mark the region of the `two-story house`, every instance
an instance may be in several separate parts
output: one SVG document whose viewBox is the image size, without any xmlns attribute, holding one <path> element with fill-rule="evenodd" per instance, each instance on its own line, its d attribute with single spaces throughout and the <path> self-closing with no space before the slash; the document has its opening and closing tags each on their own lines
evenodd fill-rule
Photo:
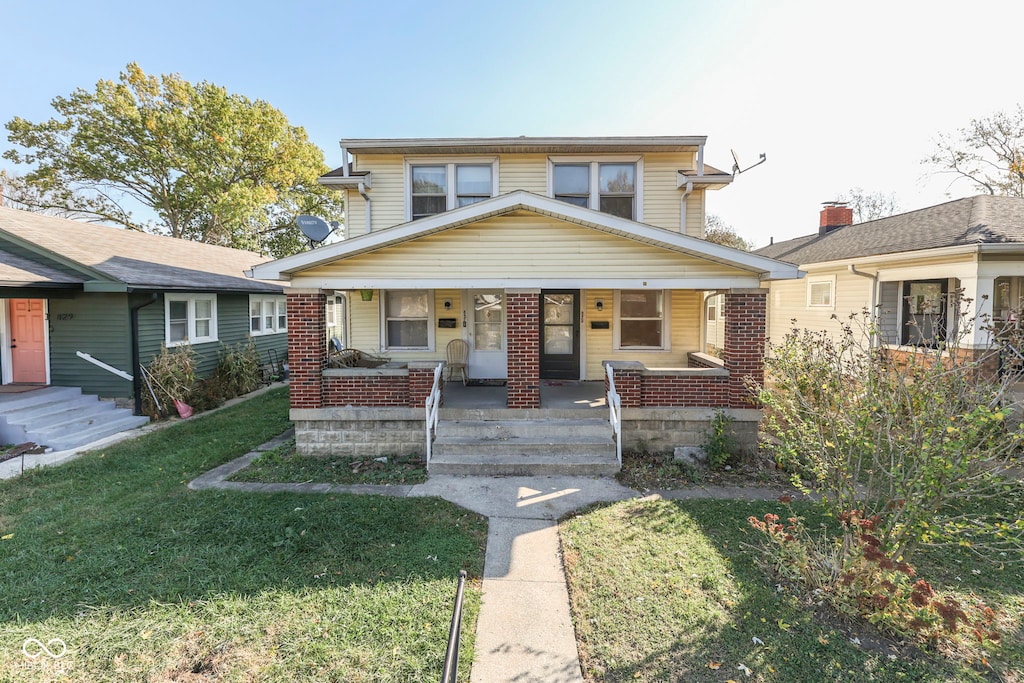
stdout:
<svg viewBox="0 0 1024 683">
<path fill-rule="evenodd" d="M 444 383 L 434 381 L 453 341 L 467 343 L 469 378 L 504 381 L 501 410 L 488 415 L 494 419 L 583 418 L 545 404 L 545 387 L 590 382 L 601 406 L 606 388 L 621 399 L 627 442 L 641 440 L 658 448 L 696 441 L 697 425 L 717 407 L 735 412 L 751 444 L 757 418 L 746 399 L 745 377 L 760 379 L 765 325 L 765 281 L 800 276 L 796 266 L 704 241 L 705 193 L 728 186 L 733 176 L 704 164 L 705 136 L 657 137 L 393 139 L 342 140 L 344 165 L 321 178 L 321 183 L 345 194 L 347 216 L 344 241 L 256 267 L 255 278 L 288 281 L 292 407 L 301 453 L 379 453 L 424 449 L 424 401 Z M 379 368 L 325 369 L 327 350 L 322 347 L 325 311 L 344 317 L 345 345 L 389 357 L 391 363 Z M 727 326 L 721 359 L 703 355 L 703 301 L 708 291 L 723 292 Z M 468 418 L 450 407 L 440 410 L 440 421 Z"/>
</svg>

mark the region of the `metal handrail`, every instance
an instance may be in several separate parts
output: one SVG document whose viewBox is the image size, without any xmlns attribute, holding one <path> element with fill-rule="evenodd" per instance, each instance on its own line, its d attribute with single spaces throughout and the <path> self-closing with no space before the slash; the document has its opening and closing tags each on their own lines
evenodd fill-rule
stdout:
<svg viewBox="0 0 1024 683">
<path fill-rule="evenodd" d="M 460 570 L 456 595 L 442 675 L 441 683 L 455 683 L 457 678 L 462 615 L 464 588 L 467 576 L 466 570 Z"/>
<path fill-rule="evenodd" d="M 609 408 L 610 414 L 609 418 L 616 444 L 616 454 L 619 467 L 621 468 L 622 464 L 622 416 L 621 399 L 616 390 L 614 378 L 614 373 L 612 367 L 605 365 L 608 383 L 607 402 Z"/>
<path fill-rule="evenodd" d="M 432 446 L 435 433 L 439 418 L 439 411 L 441 400 L 441 394 L 440 383 L 444 365 L 445 364 L 441 363 L 435 369 L 433 382 L 431 390 L 425 401 L 426 423 L 425 421 L 426 441 L 426 463 L 428 470 L 432 454 Z"/>
</svg>

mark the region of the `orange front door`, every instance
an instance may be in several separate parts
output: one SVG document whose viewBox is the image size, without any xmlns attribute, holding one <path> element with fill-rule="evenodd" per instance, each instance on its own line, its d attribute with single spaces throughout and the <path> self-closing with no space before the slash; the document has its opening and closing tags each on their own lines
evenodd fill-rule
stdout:
<svg viewBox="0 0 1024 683">
<path fill-rule="evenodd" d="M 9 303 L 9 316 L 11 332 L 11 347 L 12 381 L 18 383 L 46 383 L 46 362 L 44 301 L 36 299 L 11 299 Z"/>
</svg>

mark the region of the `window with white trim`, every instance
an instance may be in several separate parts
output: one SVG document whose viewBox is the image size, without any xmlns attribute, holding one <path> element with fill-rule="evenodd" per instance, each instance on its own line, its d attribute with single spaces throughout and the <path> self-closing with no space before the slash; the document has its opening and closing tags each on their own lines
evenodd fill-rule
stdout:
<svg viewBox="0 0 1024 683">
<path fill-rule="evenodd" d="M 616 349 L 661 350 L 668 348 L 667 316 L 667 298 L 663 290 L 617 290 L 615 296 Z"/>
<path fill-rule="evenodd" d="M 600 161 L 584 162 L 552 162 L 551 181 L 551 196 L 559 200 L 631 220 L 639 220 L 638 201 L 638 163 L 622 161 Z"/>
<path fill-rule="evenodd" d="M 807 308 L 834 308 L 834 299 L 835 277 L 824 278 L 808 279 L 807 284 Z"/>
<path fill-rule="evenodd" d="M 706 300 L 706 318 L 707 322 L 712 323 L 716 322 L 718 318 L 718 295 L 711 295 Z"/>
<path fill-rule="evenodd" d="M 217 317 L 216 310 L 217 298 L 215 294 L 193 294 L 187 295 L 165 294 L 165 346 L 171 347 L 187 344 L 193 344 L 217 341 Z"/>
<path fill-rule="evenodd" d="M 283 333 L 287 331 L 286 299 L 282 296 L 264 296 L 250 295 L 250 334 L 254 336 Z"/>
<path fill-rule="evenodd" d="M 478 202 L 495 196 L 496 180 L 496 161 L 484 160 L 479 162 L 459 163 L 410 163 L 408 172 L 410 193 L 408 218 L 414 220 Z"/>
<path fill-rule="evenodd" d="M 384 347 L 390 350 L 422 350 L 431 348 L 431 304 L 432 298 L 428 290 L 390 290 L 384 292 L 381 298 Z"/>
</svg>

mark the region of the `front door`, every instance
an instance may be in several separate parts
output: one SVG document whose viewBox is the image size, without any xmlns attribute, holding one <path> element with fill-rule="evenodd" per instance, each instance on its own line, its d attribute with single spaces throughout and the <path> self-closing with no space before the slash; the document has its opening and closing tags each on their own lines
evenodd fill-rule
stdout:
<svg viewBox="0 0 1024 683">
<path fill-rule="evenodd" d="M 579 379 L 580 351 L 579 328 L 580 309 L 579 304 L 580 294 L 579 290 L 541 290 L 540 331 L 540 378 L 545 379 Z"/>
<path fill-rule="evenodd" d="M 466 333 L 469 350 L 467 369 L 468 376 L 473 379 L 507 379 L 507 360 L 504 295 L 502 291 L 466 291 L 464 295 L 464 307 L 467 317 Z"/>
<path fill-rule="evenodd" d="M 10 336 L 12 383 L 46 383 L 46 358 L 44 301 L 36 299 L 10 299 L 9 304 L 9 317 L 11 328 Z"/>
</svg>

